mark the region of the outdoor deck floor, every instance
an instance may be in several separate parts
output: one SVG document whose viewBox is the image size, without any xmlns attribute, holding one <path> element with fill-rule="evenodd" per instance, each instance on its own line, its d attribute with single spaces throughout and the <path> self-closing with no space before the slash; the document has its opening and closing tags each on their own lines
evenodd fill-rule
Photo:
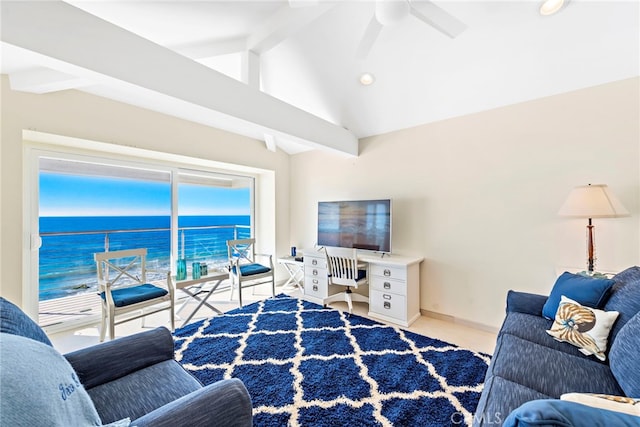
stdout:
<svg viewBox="0 0 640 427">
<path fill-rule="evenodd" d="M 99 319 L 101 314 L 100 297 L 95 293 L 85 293 L 72 296 L 53 299 L 39 302 L 39 323 L 41 327 L 45 327 L 50 326 L 71 320 L 79 320 L 83 318 L 97 317 Z"/>
<path fill-rule="evenodd" d="M 39 317 L 38 322 L 41 327 L 48 327 L 71 321 L 76 322 L 81 322 L 84 320 L 89 320 L 99 322 L 101 317 L 101 305 L 100 298 L 96 292 L 90 292 L 89 293 L 79 294 L 71 296 L 42 301 L 39 302 Z M 179 319 L 182 305 L 189 296 L 177 289 L 176 294 L 176 314 Z M 216 293 L 225 292 L 229 290 L 229 283 L 225 282 Z M 203 293 L 210 288 L 206 286 L 202 290 Z"/>
</svg>

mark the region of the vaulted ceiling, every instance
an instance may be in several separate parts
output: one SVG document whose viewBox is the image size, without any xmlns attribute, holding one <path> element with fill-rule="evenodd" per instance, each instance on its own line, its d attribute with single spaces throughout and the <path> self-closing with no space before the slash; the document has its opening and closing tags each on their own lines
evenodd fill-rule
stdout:
<svg viewBox="0 0 640 427">
<path fill-rule="evenodd" d="M 81 90 L 264 140 L 269 149 L 277 146 L 291 154 L 319 147 L 357 155 L 356 139 L 640 75 L 640 9 L 638 1 L 572 1 L 554 16 L 540 16 L 538 1 L 435 1 L 441 12 L 464 24 L 464 31 L 452 38 L 410 13 L 394 25 L 382 26 L 366 55 L 358 54 L 359 46 L 372 21 L 376 5 L 374 1 L 214 1 L 82 1 L 14 2 L 2 0 L 2 73 L 9 75 L 12 89 L 40 93 L 69 89 Z M 358 80 L 364 71 L 374 75 L 374 83 L 365 87 Z M 416 5 L 429 2 L 413 0 Z"/>
</svg>

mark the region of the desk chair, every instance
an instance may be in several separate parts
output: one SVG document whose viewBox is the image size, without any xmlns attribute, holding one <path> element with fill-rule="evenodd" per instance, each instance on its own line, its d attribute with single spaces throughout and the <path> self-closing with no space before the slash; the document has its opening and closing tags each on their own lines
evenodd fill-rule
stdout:
<svg viewBox="0 0 640 427">
<path fill-rule="evenodd" d="M 357 250 L 353 248 L 345 248 L 325 247 L 330 283 L 336 285 L 346 286 L 346 291 L 332 295 L 328 298 L 324 300 L 325 304 L 337 301 L 346 301 L 351 315 L 354 301 L 359 302 L 369 303 L 369 298 L 360 294 L 352 292 L 351 288 L 356 288 L 368 284 L 365 265 L 360 264 L 357 259 Z"/>
<path fill-rule="evenodd" d="M 230 271 L 229 275 L 232 283 L 231 294 L 231 298 L 233 298 L 234 289 L 238 289 L 239 306 L 243 307 L 242 298 L 242 288 L 249 287 L 270 283 L 272 290 L 272 295 L 275 296 L 275 285 L 274 268 L 272 255 L 255 253 L 255 239 L 249 239 L 231 240 L 227 241 L 228 253 L 228 257 L 230 265 Z M 256 256 L 268 257 L 268 266 L 256 262 Z"/>
<path fill-rule="evenodd" d="M 174 310 L 174 289 L 169 281 L 166 289 L 147 283 L 146 278 L 147 269 L 146 264 L 147 248 L 106 252 L 94 253 L 94 259 L 97 265 L 98 285 L 101 300 L 102 314 L 100 334 L 100 342 L 104 341 L 107 324 L 109 328 L 109 336 L 112 341 L 115 336 L 115 325 L 142 318 L 144 328 L 144 317 L 168 309 L 170 313 L 171 330 L 175 329 Z M 137 315 L 133 316 L 127 314 L 136 311 L 141 312 Z"/>
</svg>

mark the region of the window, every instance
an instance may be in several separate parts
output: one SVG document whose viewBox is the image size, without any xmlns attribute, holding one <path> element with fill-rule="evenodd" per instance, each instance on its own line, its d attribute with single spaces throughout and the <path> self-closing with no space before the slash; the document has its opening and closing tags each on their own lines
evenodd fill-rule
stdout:
<svg viewBox="0 0 640 427">
<path fill-rule="evenodd" d="M 96 293 L 97 285 L 93 253 L 102 251 L 147 247 L 149 265 L 160 272 L 172 270 L 178 255 L 190 261 L 206 262 L 214 268 L 226 261 L 226 239 L 253 236 L 253 205 L 254 177 L 216 172 L 165 167 L 159 165 L 72 156 L 39 155 L 37 203 L 38 232 L 41 242 L 35 262 L 38 267 L 36 286 L 39 304 L 39 321 L 42 326 L 51 327 L 65 323 L 77 324 L 99 314 L 99 301 Z M 159 273 L 151 280 L 166 280 L 166 274 Z"/>
</svg>

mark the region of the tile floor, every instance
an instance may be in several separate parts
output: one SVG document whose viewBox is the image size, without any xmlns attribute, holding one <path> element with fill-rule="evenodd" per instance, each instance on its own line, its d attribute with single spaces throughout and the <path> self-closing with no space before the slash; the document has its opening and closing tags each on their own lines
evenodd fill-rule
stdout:
<svg viewBox="0 0 640 427">
<path fill-rule="evenodd" d="M 491 354 L 495 346 L 496 334 L 461 324 L 424 316 L 420 316 L 407 330 L 431 337 L 440 339 L 462 347 Z M 56 349 L 61 352 L 65 353 L 99 343 L 99 329 L 97 324 L 75 330 L 51 334 L 50 337 Z M 230 300 L 230 292 L 226 290 L 212 295 L 209 301 L 213 306 L 224 312 L 237 308 L 238 304 L 237 300 Z M 255 287 L 243 291 L 243 298 L 245 305 L 269 297 L 270 293 L 267 287 Z M 141 320 L 138 319 L 116 326 L 116 337 L 123 336 L 142 331 Z M 164 311 L 147 317 L 145 328 L 151 328 L 159 326 L 169 326 L 168 311 Z M 211 316 L 213 312 L 206 307 L 202 307 L 190 322 L 194 322 Z M 367 305 L 355 303 L 353 313 L 367 317 Z M 182 312 L 184 318 L 196 307 L 195 302 L 189 302 Z M 344 310 L 348 309 L 346 303 L 333 303 L 332 307 Z M 301 296 L 299 291 L 286 292 L 293 296 Z M 182 321 L 177 317 L 176 327 L 182 326 Z M 182 304 L 180 299 L 175 306 L 178 307 Z M 280 293 L 281 289 L 277 288 L 275 293 Z"/>
</svg>

